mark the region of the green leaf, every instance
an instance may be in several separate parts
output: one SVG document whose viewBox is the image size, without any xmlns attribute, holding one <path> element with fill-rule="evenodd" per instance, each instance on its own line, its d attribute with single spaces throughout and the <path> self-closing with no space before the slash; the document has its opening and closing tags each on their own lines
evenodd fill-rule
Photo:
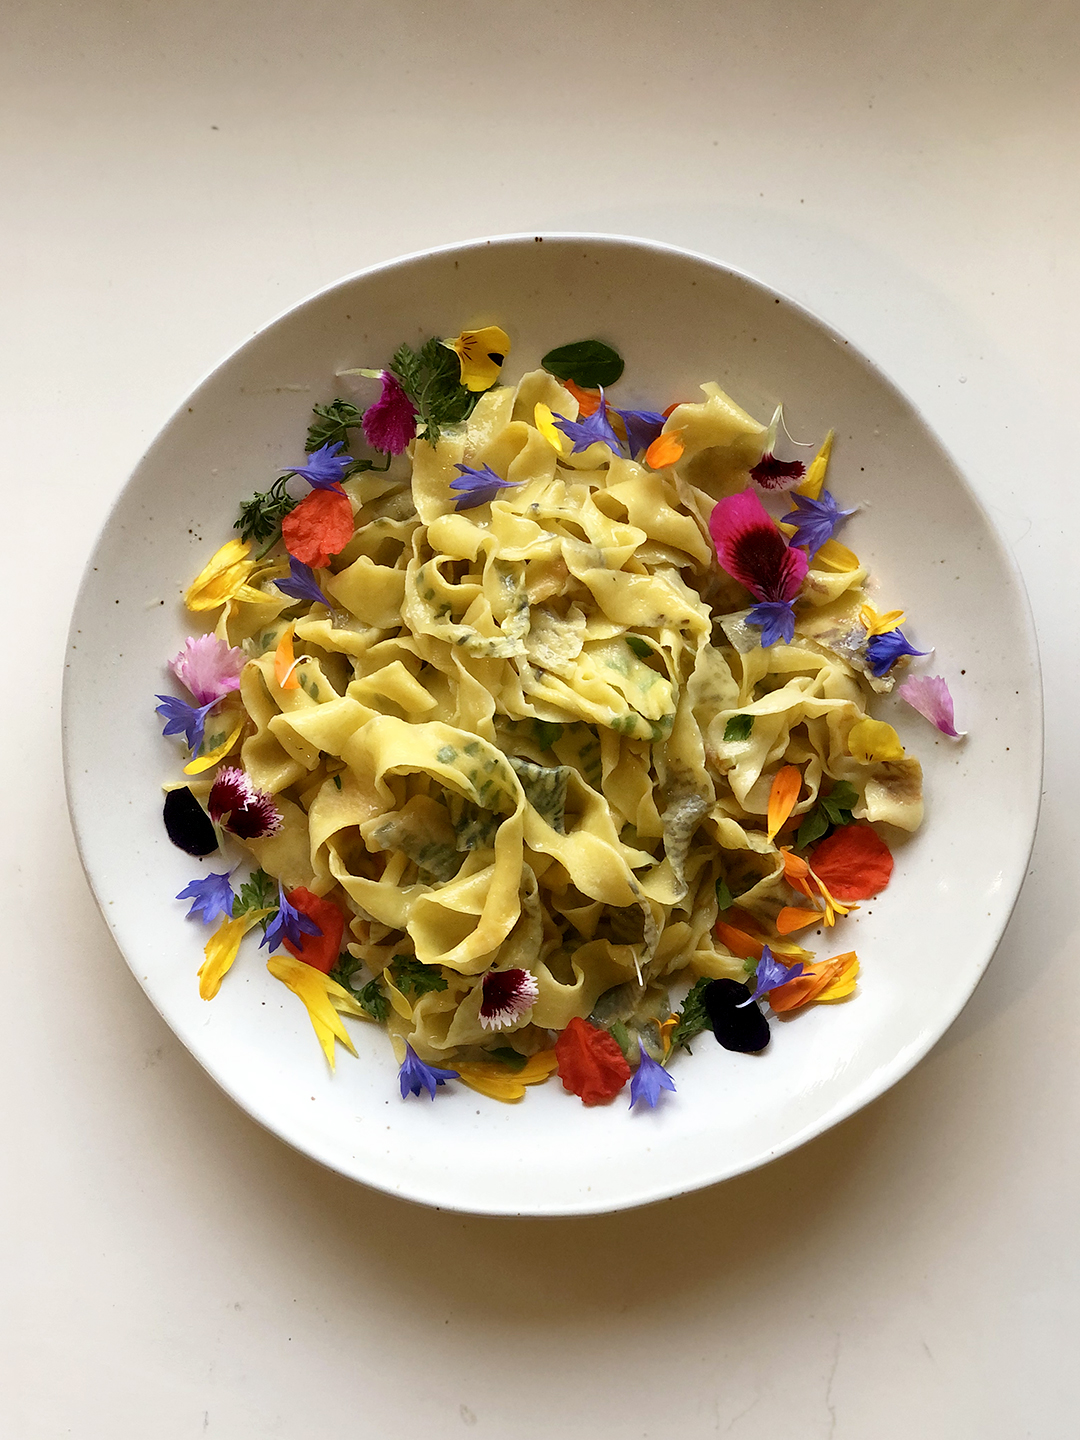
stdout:
<svg viewBox="0 0 1080 1440">
<path fill-rule="evenodd" d="M 338 398 L 326 406 L 313 406 L 314 419 L 309 428 L 305 445 L 305 452 L 310 453 L 327 444 L 342 443 L 347 449 L 349 442 L 348 430 L 360 427 L 363 413 L 351 402 Z"/>
<path fill-rule="evenodd" d="M 359 991 L 354 992 L 359 1003 L 375 1020 L 381 1023 L 387 1019 L 389 1012 L 389 1003 L 382 991 L 377 978 L 372 980 Z"/>
<path fill-rule="evenodd" d="M 672 1050 L 678 1047 L 685 1048 L 690 1054 L 689 1040 L 711 1027 L 704 1005 L 703 993 L 710 981 L 708 977 L 701 977 L 694 985 L 688 993 L 678 1014 L 678 1020 L 669 1037 Z"/>
<path fill-rule="evenodd" d="M 267 492 L 255 494 L 252 499 L 241 504 L 238 518 L 233 527 L 241 532 L 242 540 L 264 541 L 279 530 L 283 519 L 300 502 L 287 493 L 286 487 L 289 477 L 284 475 L 272 484 Z"/>
<path fill-rule="evenodd" d="M 725 877 L 721 876 L 716 883 L 716 897 L 718 908 L 721 912 L 728 910 L 734 904 L 735 898 L 728 885 Z"/>
<path fill-rule="evenodd" d="M 645 660 L 651 659 L 655 653 L 652 646 L 648 642 L 636 635 L 628 635 L 624 637 L 629 647 L 638 658 Z"/>
<path fill-rule="evenodd" d="M 818 806 L 808 813 L 801 823 L 796 836 L 795 848 L 802 850 L 824 835 L 829 828 L 828 818 L 823 812 L 822 808 Z"/>
<path fill-rule="evenodd" d="M 738 741 L 744 741 L 748 739 L 753 728 L 755 716 L 740 714 L 730 717 L 726 724 L 723 738 L 725 742 Z"/>
<path fill-rule="evenodd" d="M 630 1053 L 630 1037 L 626 1025 L 620 1020 L 616 1020 L 609 1027 L 609 1032 L 619 1046 L 625 1058 L 629 1059 Z"/>
<path fill-rule="evenodd" d="M 399 347 L 391 362 L 391 367 L 418 412 L 417 434 L 436 447 L 443 428 L 460 423 L 469 417 L 483 392 L 471 392 L 460 382 L 460 365 L 455 353 L 443 344 L 439 337 L 430 337 L 417 352 L 405 343 Z"/>
<path fill-rule="evenodd" d="M 516 1072 L 523 1069 L 527 1063 L 527 1057 L 509 1047 L 496 1047 L 487 1052 L 489 1057 L 500 1062 Z"/>
<path fill-rule="evenodd" d="M 593 389 L 613 385 L 624 372 L 624 360 L 614 349 L 599 340 L 584 340 L 559 347 L 548 352 L 540 361 L 543 368 L 560 380 L 570 380 L 581 387 Z"/>
<path fill-rule="evenodd" d="M 418 996 L 431 992 L 443 991 L 448 988 L 446 980 L 437 967 L 429 966 L 409 956 L 400 955 L 394 957 L 391 963 L 392 976 L 397 987 L 405 997 L 413 995 Z"/>
<path fill-rule="evenodd" d="M 264 870 L 260 868 L 251 873 L 247 881 L 243 882 L 234 898 L 232 910 L 232 918 L 236 918 L 251 911 L 271 908 L 276 911 L 278 907 L 278 892 L 277 883 Z M 262 918 L 261 924 L 264 934 L 272 915 Z"/>
</svg>

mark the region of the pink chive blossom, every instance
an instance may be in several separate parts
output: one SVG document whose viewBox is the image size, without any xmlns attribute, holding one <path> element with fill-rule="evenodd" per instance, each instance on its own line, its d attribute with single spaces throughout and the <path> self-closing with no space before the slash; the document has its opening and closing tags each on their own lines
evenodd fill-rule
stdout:
<svg viewBox="0 0 1080 1440">
<path fill-rule="evenodd" d="M 283 822 L 270 795 L 258 790 L 245 772 L 237 767 L 224 767 L 218 774 L 210 791 L 208 807 L 211 820 L 242 839 L 260 839 L 276 834 L 281 828 Z"/>
<path fill-rule="evenodd" d="M 168 663 L 173 672 L 192 694 L 200 707 L 220 700 L 227 694 L 239 689 L 241 672 L 248 657 L 238 648 L 229 646 L 213 633 L 186 639 L 183 649 Z"/>
<path fill-rule="evenodd" d="M 362 429 L 368 444 L 375 450 L 396 455 L 402 453 L 415 436 L 417 413 L 411 401 L 396 377 L 384 369 L 379 375 L 382 383 L 382 391 L 378 400 L 365 411 L 362 422 Z"/>
<path fill-rule="evenodd" d="M 959 738 L 964 732 L 959 732 L 955 726 L 953 697 L 944 678 L 936 676 L 913 676 L 898 688 L 897 694 L 933 724 L 942 733 L 952 738 Z"/>
<path fill-rule="evenodd" d="M 490 971 L 484 978 L 482 986 L 483 997 L 479 1013 L 481 1025 L 488 1029 L 498 1029 L 513 1023 L 533 1007 L 539 995 L 539 989 L 536 979 L 529 971 L 513 968 L 500 971 Z"/>
</svg>

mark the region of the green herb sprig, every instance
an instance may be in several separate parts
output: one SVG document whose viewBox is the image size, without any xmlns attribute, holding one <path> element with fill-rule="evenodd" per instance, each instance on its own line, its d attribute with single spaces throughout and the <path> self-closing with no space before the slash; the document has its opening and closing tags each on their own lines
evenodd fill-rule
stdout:
<svg viewBox="0 0 1080 1440">
<path fill-rule="evenodd" d="M 447 990 L 447 982 L 437 967 L 429 966 L 412 957 L 402 955 L 393 957 L 390 966 L 394 983 L 404 996 L 420 996 L 426 993 Z"/>
<path fill-rule="evenodd" d="M 275 481 L 267 492 L 255 494 L 252 499 L 241 504 L 239 516 L 233 527 L 240 531 L 242 540 L 263 541 L 274 535 L 274 544 L 280 532 L 282 520 L 300 502 L 289 494 L 286 488 L 289 478 L 286 474 Z"/>
<path fill-rule="evenodd" d="M 241 886 L 234 899 L 232 910 L 232 919 L 252 911 L 264 909 L 278 910 L 278 893 L 277 884 L 262 868 L 255 870 Z M 265 916 L 260 921 L 264 934 L 272 916 Z"/>
<path fill-rule="evenodd" d="M 848 781 L 838 781 L 833 787 L 829 795 L 819 800 L 818 804 L 804 817 L 796 836 L 795 848 L 802 850 L 822 837 L 832 828 L 844 826 L 853 823 L 853 808 L 858 802 L 858 793 Z"/>
<path fill-rule="evenodd" d="M 710 1022 L 704 1006 L 704 990 L 710 982 L 709 977 L 701 977 L 695 983 L 687 995 L 678 1013 L 677 1023 L 669 1035 L 669 1042 L 672 1050 L 678 1047 L 684 1048 L 691 1054 L 689 1041 L 710 1027 Z"/>
<path fill-rule="evenodd" d="M 418 437 L 425 439 L 435 447 L 445 427 L 461 423 L 471 414 L 483 392 L 472 392 L 461 384 L 459 358 L 437 337 L 431 337 L 417 352 L 405 343 L 395 352 L 390 367 L 418 412 Z"/>
</svg>

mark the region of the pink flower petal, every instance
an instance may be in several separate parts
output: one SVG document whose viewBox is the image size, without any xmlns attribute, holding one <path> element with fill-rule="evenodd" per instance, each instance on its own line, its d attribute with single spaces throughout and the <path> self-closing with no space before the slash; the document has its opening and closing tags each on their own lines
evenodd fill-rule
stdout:
<svg viewBox="0 0 1080 1440">
<path fill-rule="evenodd" d="M 168 663 L 174 674 L 186 686 L 200 706 L 216 701 L 239 688 L 241 673 L 247 658 L 241 649 L 229 646 L 212 633 L 196 637 L 189 637 L 181 651 Z"/>
<path fill-rule="evenodd" d="M 954 719 L 954 702 L 945 679 L 937 676 L 913 676 L 898 688 L 897 693 L 918 712 L 934 724 L 939 731 L 952 738 L 958 738 L 963 732 L 956 731 Z"/>
<path fill-rule="evenodd" d="M 416 412 L 412 403 L 395 376 L 388 371 L 383 371 L 381 377 L 383 389 L 379 398 L 363 415 L 362 426 L 365 437 L 372 448 L 382 452 L 396 455 L 403 452 L 416 433 Z"/>
<path fill-rule="evenodd" d="M 790 601 L 797 595 L 808 570 L 808 559 L 806 553 L 788 545 L 756 495 L 749 489 L 717 502 L 710 518 L 709 527 L 721 566 L 761 601 L 778 602 Z"/>
</svg>

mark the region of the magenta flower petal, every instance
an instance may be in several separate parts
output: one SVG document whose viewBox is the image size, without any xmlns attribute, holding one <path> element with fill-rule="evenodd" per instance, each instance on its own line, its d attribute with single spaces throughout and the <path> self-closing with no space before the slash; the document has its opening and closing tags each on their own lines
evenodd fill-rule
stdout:
<svg viewBox="0 0 1080 1440">
<path fill-rule="evenodd" d="M 381 374 L 382 390 L 380 398 L 364 412 L 362 426 L 365 437 L 373 449 L 395 455 L 402 453 L 415 436 L 417 413 L 407 394 L 395 376 L 385 369 Z"/>
<path fill-rule="evenodd" d="M 955 726 L 953 697 L 944 678 L 937 676 L 912 676 L 896 692 L 919 713 L 929 720 L 942 733 L 952 738 L 959 738 L 964 732 L 959 732 Z"/>
<path fill-rule="evenodd" d="M 479 1013 L 481 1025 L 488 1029 L 498 1029 L 512 1023 L 533 1007 L 539 995 L 539 988 L 536 980 L 531 973 L 523 969 L 512 968 L 500 971 L 491 971 L 486 974 L 482 983 L 482 1001 Z"/>
<path fill-rule="evenodd" d="M 774 602 L 792 601 L 797 595 L 810 565 L 803 550 L 789 546 L 757 496 L 749 489 L 717 502 L 710 518 L 709 527 L 721 566 L 761 601 Z"/>
<path fill-rule="evenodd" d="M 240 687 L 240 675 L 248 657 L 238 648 L 229 646 L 213 633 L 186 639 L 183 649 L 168 663 L 173 672 L 192 694 L 200 707 L 219 700 Z"/>
<path fill-rule="evenodd" d="M 427 1089 L 430 1098 L 434 1100 L 437 1087 L 444 1085 L 447 1080 L 459 1078 L 458 1072 L 427 1065 L 419 1059 L 412 1047 L 406 1042 L 406 1056 L 399 1069 L 399 1085 L 403 1100 L 409 1093 L 418 1096 L 422 1089 Z"/>
<path fill-rule="evenodd" d="M 257 789 L 245 772 L 237 767 L 229 766 L 218 772 L 209 795 L 208 808 L 211 819 L 242 839 L 259 839 L 275 834 L 280 830 L 283 822 L 271 796 Z"/>
</svg>

